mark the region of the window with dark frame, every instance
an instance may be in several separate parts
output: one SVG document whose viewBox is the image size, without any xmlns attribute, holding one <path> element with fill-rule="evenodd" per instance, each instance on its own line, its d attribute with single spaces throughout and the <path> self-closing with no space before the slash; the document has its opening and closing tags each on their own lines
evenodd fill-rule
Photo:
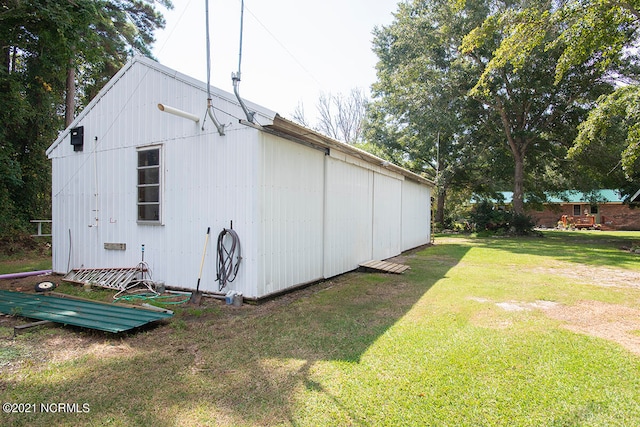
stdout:
<svg viewBox="0 0 640 427">
<path fill-rule="evenodd" d="M 573 205 L 573 216 L 581 216 L 581 205 Z"/>
<path fill-rule="evenodd" d="M 137 153 L 138 158 L 137 167 L 137 220 L 141 222 L 152 222 L 159 223 L 161 220 L 161 170 L 160 166 L 161 156 L 161 152 L 159 147 L 139 149 Z"/>
<path fill-rule="evenodd" d="M 593 215 L 597 215 L 598 213 L 598 205 L 591 205 L 590 208 L 590 214 Z"/>
</svg>

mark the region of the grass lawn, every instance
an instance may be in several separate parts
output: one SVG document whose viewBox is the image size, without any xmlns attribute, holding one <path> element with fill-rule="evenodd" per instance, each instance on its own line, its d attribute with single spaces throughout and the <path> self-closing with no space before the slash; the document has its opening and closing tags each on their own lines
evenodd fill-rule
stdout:
<svg viewBox="0 0 640 427">
<path fill-rule="evenodd" d="M 11 258 L 7 257 L 0 259 L 0 274 L 6 274 L 28 272 L 46 270 L 50 270 L 52 265 L 51 256 L 37 256 L 28 258 L 20 257 L 15 257 Z"/>
<path fill-rule="evenodd" d="M 200 308 L 179 308 L 170 323 L 120 336 L 60 327 L 36 329 L 12 339 L 14 319 L 0 317 L 0 402 L 35 403 L 39 413 L 19 414 L 0 413 L 0 425 L 23 426 L 77 425 L 81 426 L 621 426 L 640 424 L 640 256 L 623 249 L 640 245 L 640 233 L 572 232 L 548 232 L 539 238 L 486 238 L 466 236 L 439 236 L 434 245 L 401 257 L 412 269 L 402 275 L 350 273 L 261 305 L 231 308 L 214 301 Z M 81 413 L 41 413 L 40 403 L 77 403 Z"/>
<path fill-rule="evenodd" d="M 28 272 L 46 270 L 50 270 L 52 266 L 52 259 L 51 255 L 50 238 L 36 238 L 36 243 L 29 247 L 20 246 L 16 243 L 12 249 L 19 254 L 11 255 L 0 254 L 0 275 L 5 274 Z"/>
</svg>

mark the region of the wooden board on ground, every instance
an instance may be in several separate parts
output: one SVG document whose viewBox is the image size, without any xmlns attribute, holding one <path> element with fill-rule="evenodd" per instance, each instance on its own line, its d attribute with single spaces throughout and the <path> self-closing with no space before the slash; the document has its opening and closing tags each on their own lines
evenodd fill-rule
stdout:
<svg viewBox="0 0 640 427">
<path fill-rule="evenodd" d="M 375 260 L 371 260 L 360 264 L 360 267 L 388 273 L 401 274 L 410 268 L 408 265 L 400 264 L 384 261 Z"/>
</svg>

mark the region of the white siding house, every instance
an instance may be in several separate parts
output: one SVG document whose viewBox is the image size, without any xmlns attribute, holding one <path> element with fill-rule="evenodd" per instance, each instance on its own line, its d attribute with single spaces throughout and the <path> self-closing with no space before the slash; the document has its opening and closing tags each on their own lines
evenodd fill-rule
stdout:
<svg viewBox="0 0 640 427">
<path fill-rule="evenodd" d="M 249 109 L 256 112 L 254 124 L 246 122 L 242 108 L 234 95 L 211 87 L 213 109 L 219 122 L 226 125 L 221 136 L 210 118 L 204 116 L 207 108 L 207 85 L 145 58 L 135 57 L 121 70 L 46 151 L 52 162 L 53 271 L 66 274 L 70 269 L 135 267 L 142 258 L 150 267 L 153 280 L 172 286 L 196 289 L 207 228 L 211 228 L 200 288 L 205 291 L 218 291 L 215 244 L 218 233 L 232 224 L 241 241 L 242 259 L 236 280 L 224 289 L 241 291 L 245 298 L 260 298 L 355 269 L 363 261 L 388 258 L 430 241 L 430 213 L 432 182 L 367 153 L 293 123 L 260 106 L 247 103 Z M 198 116 L 199 122 L 159 110 L 158 103 Z"/>
</svg>

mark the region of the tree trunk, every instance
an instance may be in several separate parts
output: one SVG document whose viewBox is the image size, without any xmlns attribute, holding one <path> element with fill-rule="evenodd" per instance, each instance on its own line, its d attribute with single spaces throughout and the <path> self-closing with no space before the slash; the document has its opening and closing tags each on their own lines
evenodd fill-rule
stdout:
<svg viewBox="0 0 640 427">
<path fill-rule="evenodd" d="M 437 196 L 437 205 L 435 218 L 435 222 L 444 228 L 444 209 L 446 192 L 446 188 L 439 188 Z"/>
<path fill-rule="evenodd" d="M 513 209 L 514 213 L 519 214 L 524 214 L 524 163 L 523 156 L 519 155 L 518 153 L 514 152 L 515 169 L 514 174 L 514 178 L 513 205 Z"/>
<path fill-rule="evenodd" d="M 67 69 L 66 88 L 65 113 L 65 127 L 67 127 L 73 122 L 75 114 L 75 95 L 76 91 L 75 86 L 75 68 L 73 65 L 73 61 L 71 58 Z"/>
<path fill-rule="evenodd" d="M 11 72 L 11 47 L 7 47 L 2 49 L 3 53 L 3 69 L 7 71 L 7 72 Z"/>
<path fill-rule="evenodd" d="M 515 167 L 514 174 L 513 209 L 514 213 L 524 215 L 524 161 L 525 155 L 529 141 L 525 139 L 520 139 L 513 134 L 512 129 L 513 128 L 503 104 L 499 97 L 495 97 L 495 104 L 500 116 L 507 141 L 513 156 Z"/>
</svg>

